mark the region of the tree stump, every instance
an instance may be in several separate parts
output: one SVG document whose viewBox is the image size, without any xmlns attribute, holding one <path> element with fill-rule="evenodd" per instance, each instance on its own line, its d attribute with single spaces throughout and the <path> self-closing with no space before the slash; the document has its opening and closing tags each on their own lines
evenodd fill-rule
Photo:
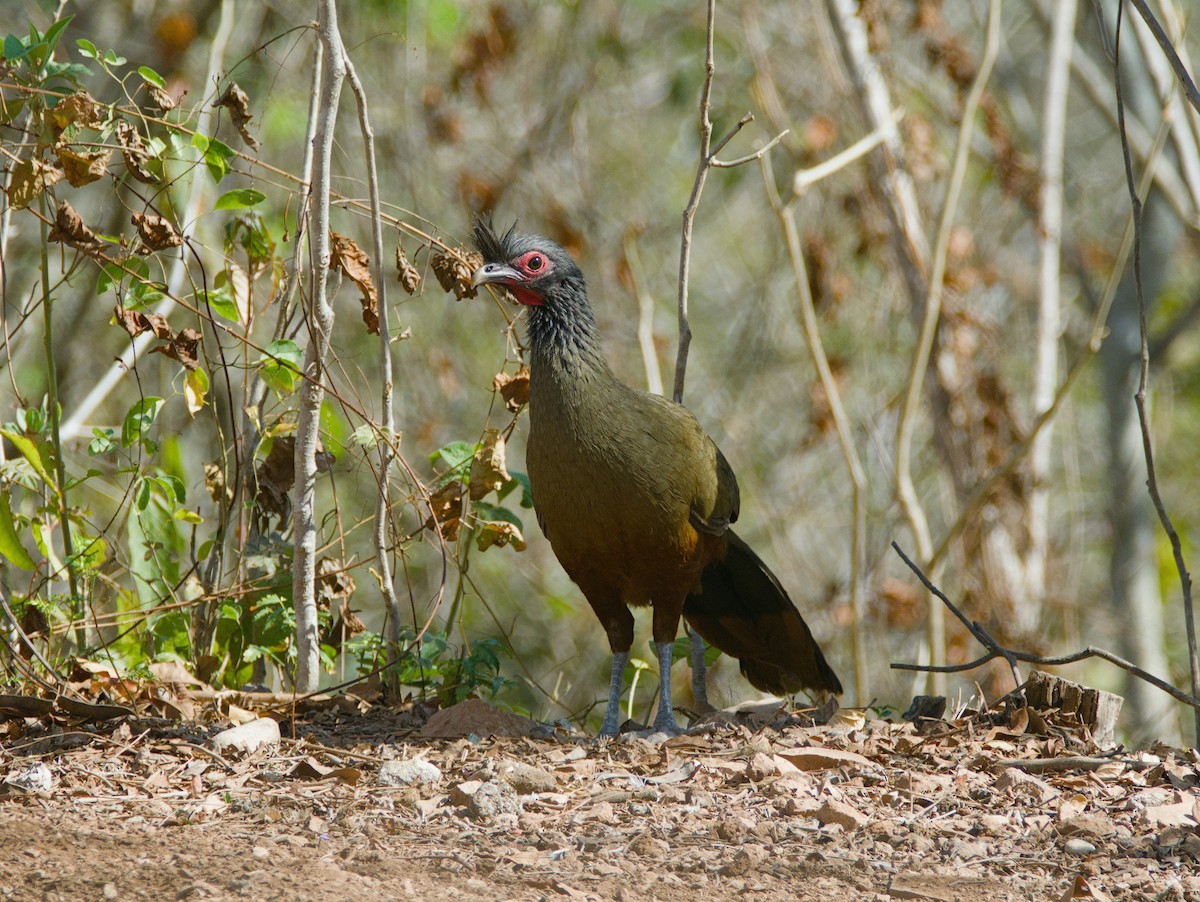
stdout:
<svg viewBox="0 0 1200 902">
<path fill-rule="evenodd" d="M 1062 716 L 1070 718 L 1088 728 L 1095 743 L 1101 748 L 1109 748 L 1115 744 L 1115 727 L 1123 701 L 1122 697 L 1106 691 L 1094 689 L 1039 671 L 1032 671 L 1024 688 L 1026 703 L 1036 710 L 1058 710 Z"/>
</svg>

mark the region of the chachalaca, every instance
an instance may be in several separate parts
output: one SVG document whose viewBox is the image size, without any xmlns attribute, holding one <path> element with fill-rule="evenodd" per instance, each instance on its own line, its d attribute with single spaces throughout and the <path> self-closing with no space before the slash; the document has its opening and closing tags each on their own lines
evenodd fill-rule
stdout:
<svg viewBox="0 0 1200 902">
<path fill-rule="evenodd" d="M 682 615 L 706 641 L 740 660 L 742 674 L 757 688 L 778 694 L 810 689 L 841 693 L 842 687 L 793 603 L 763 561 L 729 529 L 739 514 L 739 489 L 731 466 L 686 407 L 621 383 L 606 364 L 581 269 L 561 246 L 547 238 L 522 234 L 512 228 L 499 236 L 488 221 L 475 220 L 475 242 L 486 263 L 473 273 L 472 285 L 501 285 L 527 308 L 531 374 L 527 466 L 536 516 L 560 563 L 582 591 L 606 631 L 613 656 L 609 697 L 600 735 L 617 734 L 623 677 L 635 631 L 630 605 L 653 605 L 652 632 L 659 658 L 660 693 L 655 730 L 678 734 L 671 701 L 672 649 Z"/>
</svg>

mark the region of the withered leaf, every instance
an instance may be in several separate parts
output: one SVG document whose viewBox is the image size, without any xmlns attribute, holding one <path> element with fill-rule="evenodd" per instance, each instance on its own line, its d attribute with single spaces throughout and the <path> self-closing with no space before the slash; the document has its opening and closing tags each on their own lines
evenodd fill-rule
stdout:
<svg viewBox="0 0 1200 902">
<path fill-rule="evenodd" d="M 178 100 L 169 93 L 166 89 L 151 83 L 147 83 L 147 87 L 151 102 L 159 109 L 165 112 L 173 109 L 178 105 Z"/>
<path fill-rule="evenodd" d="M 529 401 L 530 371 L 528 366 L 522 365 L 515 374 L 498 373 L 493 379 L 493 387 L 495 391 L 499 391 L 508 410 L 515 413 Z"/>
<path fill-rule="evenodd" d="M 158 338 L 170 339 L 174 333 L 166 319 L 161 315 L 153 313 L 146 313 L 117 306 L 114 310 L 114 315 L 117 321 L 127 332 L 131 338 L 151 330 Z"/>
<path fill-rule="evenodd" d="M 179 362 L 189 371 L 196 370 L 199 365 L 198 346 L 202 338 L 201 334 L 198 330 L 191 328 L 186 328 L 173 335 L 167 344 L 154 347 L 151 351 L 163 354 Z"/>
<path fill-rule="evenodd" d="M 44 191 L 63 178 L 63 171 L 39 159 L 31 158 L 17 163 L 13 168 L 8 194 L 10 205 L 15 209 L 24 209 Z"/>
<path fill-rule="evenodd" d="M 457 300 L 476 297 L 476 289 L 470 284 L 474 271 L 484 263 L 482 255 L 462 248 L 443 253 L 436 253 L 431 257 L 430 266 L 444 291 L 453 292 Z"/>
<path fill-rule="evenodd" d="M 396 249 L 396 265 L 398 273 L 398 278 L 406 292 L 411 295 L 415 293 L 421 282 L 420 272 L 409 262 L 404 250 L 402 243 L 398 242 Z"/>
<path fill-rule="evenodd" d="M 205 488 L 213 502 L 219 505 L 233 498 L 232 488 L 227 486 L 224 473 L 219 464 L 215 463 L 204 463 L 203 467 Z"/>
<path fill-rule="evenodd" d="M 266 458 L 256 467 L 255 476 L 257 488 L 254 503 L 254 516 L 260 528 L 264 527 L 271 515 L 277 516 L 280 523 L 284 522 L 292 515 L 289 494 L 294 482 L 294 466 L 295 440 L 293 436 L 276 436 Z"/>
<path fill-rule="evenodd" d="M 91 183 L 99 179 L 105 174 L 112 155 L 112 148 L 107 148 L 92 152 L 78 152 L 65 145 L 55 150 L 58 161 L 62 165 L 65 176 L 71 186 L 80 187 Z"/>
<path fill-rule="evenodd" d="M 55 223 L 48 235 L 48 240 L 67 244 L 88 253 L 97 250 L 102 244 L 93 232 L 87 227 L 82 218 L 69 202 L 61 200 L 56 211 Z"/>
<path fill-rule="evenodd" d="M 512 478 L 506 469 L 505 457 L 506 451 L 505 440 L 497 429 L 489 428 L 473 458 L 470 469 L 469 486 L 469 495 L 472 500 L 479 500 L 489 493 L 498 490 Z"/>
<path fill-rule="evenodd" d="M 137 250 L 139 254 L 180 246 L 184 240 L 172 223 L 163 216 L 153 213 L 135 213 L 131 216 L 131 222 L 136 228 L 142 244 Z"/>
<path fill-rule="evenodd" d="M 253 149 L 257 149 L 259 145 L 258 141 L 250 134 L 247 127 L 253 116 L 248 110 L 249 100 L 247 94 L 235 83 L 231 83 L 221 97 L 213 103 L 213 107 L 223 107 L 229 110 L 234 124 L 245 143 Z"/>
<path fill-rule="evenodd" d="M 368 256 L 353 240 L 335 232 L 331 232 L 332 246 L 330 268 L 339 268 L 343 274 L 357 285 L 361 293 L 362 314 L 363 320 L 371 334 L 378 334 L 379 329 L 378 312 L 378 295 L 370 274 L 370 265 Z"/>
<path fill-rule="evenodd" d="M 315 570 L 317 603 L 321 608 L 330 608 L 334 599 L 347 598 L 355 592 L 356 584 L 343 562 L 327 557 L 323 557 L 317 562 Z"/>
<path fill-rule="evenodd" d="M 133 176 L 144 183 L 153 184 L 157 182 L 156 178 L 146 167 L 144 162 L 152 157 L 147 150 L 141 134 L 135 126 L 124 120 L 117 122 L 116 135 L 127 171 Z"/>
<path fill-rule="evenodd" d="M 520 529 L 516 524 L 506 521 L 488 521 L 479 521 L 477 527 L 476 546 L 482 552 L 493 546 L 502 547 L 506 545 L 511 545 L 515 551 L 523 551 L 527 546 Z"/>
<path fill-rule="evenodd" d="M 103 127 L 106 117 L 106 108 L 97 102 L 85 91 L 80 91 L 62 98 L 49 112 L 56 134 L 60 134 L 71 125 L 81 125 L 95 130 Z"/>
<path fill-rule="evenodd" d="M 431 500 L 433 515 L 426 520 L 426 528 L 433 528 L 435 519 L 440 526 L 443 536 L 449 541 L 456 540 L 461 520 L 464 491 L 464 486 L 459 482 L 450 482 L 432 495 Z"/>
</svg>

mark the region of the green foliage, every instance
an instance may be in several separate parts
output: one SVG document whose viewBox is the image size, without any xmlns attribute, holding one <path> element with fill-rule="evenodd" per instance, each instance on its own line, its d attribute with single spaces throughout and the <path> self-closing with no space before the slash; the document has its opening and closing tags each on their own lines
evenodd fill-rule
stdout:
<svg viewBox="0 0 1200 902">
<path fill-rule="evenodd" d="M 408 651 L 400 660 L 396 674 L 399 683 L 427 695 L 436 695 L 444 706 L 457 703 L 482 691 L 492 698 L 516 684 L 500 674 L 502 658 L 507 656 L 507 649 L 494 639 L 486 638 L 475 641 L 469 648 L 454 649 L 445 633 L 428 633 L 418 642 L 414 641 L 415 634 L 408 630 L 402 639 Z M 359 673 L 366 674 L 377 669 L 387 654 L 381 635 L 364 632 L 348 642 L 345 650 L 354 658 Z"/>
</svg>

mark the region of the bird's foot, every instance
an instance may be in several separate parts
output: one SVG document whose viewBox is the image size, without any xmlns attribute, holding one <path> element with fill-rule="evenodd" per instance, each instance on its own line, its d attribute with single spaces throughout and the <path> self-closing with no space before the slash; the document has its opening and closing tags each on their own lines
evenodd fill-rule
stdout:
<svg viewBox="0 0 1200 902">
<path fill-rule="evenodd" d="M 662 716 L 657 716 L 652 726 L 651 735 L 659 733 L 663 734 L 668 738 L 682 735 L 684 731 L 678 724 L 675 719 L 673 713 L 667 713 L 666 717 Z"/>
</svg>

